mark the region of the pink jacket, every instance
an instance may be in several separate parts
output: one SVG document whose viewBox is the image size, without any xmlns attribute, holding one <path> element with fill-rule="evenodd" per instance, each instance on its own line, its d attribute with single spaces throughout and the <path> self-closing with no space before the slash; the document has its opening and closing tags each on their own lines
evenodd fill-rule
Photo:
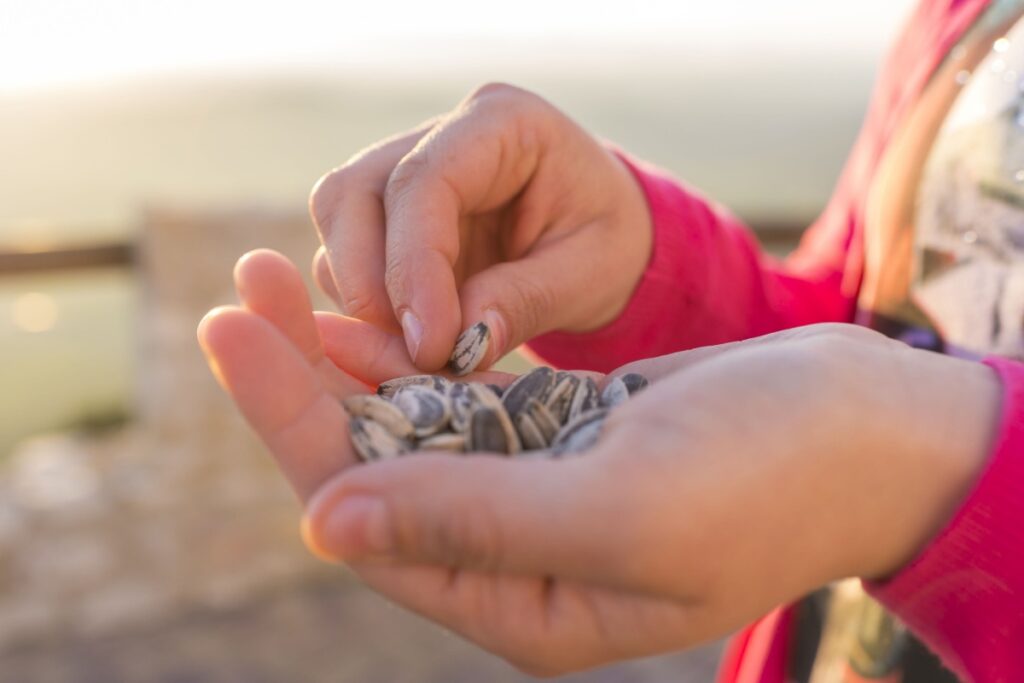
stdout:
<svg viewBox="0 0 1024 683">
<path fill-rule="evenodd" d="M 658 170 L 629 162 L 647 197 L 656 233 L 651 260 L 626 310 L 610 326 L 586 335 L 552 333 L 533 340 L 530 348 L 554 365 L 607 371 L 635 359 L 755 336 L 785 328 L 826 321 L 852 321 L 863 268 L 862 233 L 867 192 L 887 142 L 943 57 L 986 4 L 988 0 L 923 0 L 885 63 L 865 124 L 828 206 L 792 256 L 780 263 L 762 253 L 754 237 L 737 219 Z M 1003 419 L 987 468 L 953 520 L 912 563 L 886 582 L 867 585 L 868 590 L 898 616 L 962 678 L 983 683 L 1024 680 L 1024 365 L 999 359 L 985 361 L 1000 377 L 1004 386 Z M 784 681 L 789 614 L 780 608 L 733 640 L 719 676 L 723 683 L 774 683 Z"/>
</svg>

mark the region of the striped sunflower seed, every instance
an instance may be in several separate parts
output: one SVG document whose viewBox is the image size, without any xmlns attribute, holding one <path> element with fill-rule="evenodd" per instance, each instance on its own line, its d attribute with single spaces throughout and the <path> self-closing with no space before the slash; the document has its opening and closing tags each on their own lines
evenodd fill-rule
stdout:
<svg viewBox="0 0 1024 683">
<path fill-rule="evenodd" d="M 521 444 L 516 431 L 504 410 L 481 407 L 473 412 L 469 432 L 469 445 L 471 450 L 510 454 L 515 454 L 521 450 Z"/>
<path fill-rule="evenodd" d="M 613 408 L 625 402 L 629 399 L 629 392 L 627 386 L 620 377 L 613 377 L 605 386 L 600 395 L 600 405 L 606 408 Z"/>
<path fill-rule="evenodd" d="M 403 413 L 413 425 L 415 435 L 421 438 L 435 434 L 443 430 L 448 425 L 451 415 L 450 401 L 445 395 L 425 386 L 411 385 L 403 388 L 396 393 L 392 400 L 393 405 Z"/>
<path fill-rule="evenodd" d="M 552 450 L 556 456 L 565 454 L 585 451 L 595 444 L 599 438 L 608 410 L 603 408 L 598 408 L 583 413 L 561 429 L 551 444 Z"/>
<path fill-rule="evenodd" d="M 550 444 L 561 426 L 559 421 L 551 413 L 543 403 L 535 398 L 531 397 L 527 402 L 521 415 L 528 415 L 541 434 L 545 445 Z"/>
<path fill-rule="evenodd" d="M 409 386 L 421 386 L 431 388 L 441 394 L 447 395 L 451 388 L 452 382 L 442 376 L 422 374 L 395 378 L 381 383 L 377 389 L 377 395 L 390 399 L 402 389 Z"/>
<path fill-rule="evenodd" d="M 363 417 L 352 417 L 349 423 L 351 440 L 355 450 L 360 459 L 365 462 L 371 462 L 399 456 L 411 450 L 412 444 L 408 441 L 398 438 L 385 427 L 369 418 Z"/>
<path fill-rule="evenodd" d="M 400 409 L 382 397 L 372 394 L 357 394 L 346 398 L 342 401 L 342 405 L 351 417 L 360 417 L 367 418 L 384 427 L 395 436 L 401 439 L 411 439 L 414 434 L 414 426 L 412 422 Z"/>
<path fill-rule="evenodd" d="M 452 354 L 449 360 L 449 367 L 456 376 L 460 376 L 468 374 L 477 368 L 482 361 L 487 352 L 491 336 L 488 326 L 482 322 L 478 322 L 466 330 L 458 337 Z"/>
<path fill-rule="evenodd" d="M 545 436 L 532 417 L 526 410 L 517 415 L 514 419 L 517 431 L 521 439 L 523 447 L 527 451 L 533 451 L 546 448 L 549 444 L 549 440 Z"/>
<path fill-rule="evenodd" d="M 580 415 L 599 406 L 599 394 L 596 383 L 591 377 L 582 378 L 576 387 L 570 403 L 568 415 L 564 422 L 573 422 Z"/>
<path fill-rule="evenodd" d="M 418 444 L 418 449 L 423 450 L 434 450 L 456 452 L 464 452 L 466 449 L 467 439 L 465 434 L 442 433 L 431 436 L 422 440 Z"/>
<path fill-rule="evenodd" d="M 645 388 L 649 385 L 648 379 L 639 373 L 628 373 L 621 376 L 621 379 L 625 385 L 630 396 Z"/>
<path fill-rule="evenodd" d="M 576 387 L 581 381 L 579 377 L 572 373 L 564 371 L 557 371 L 553 384 L 544 402 L 549 411 L 555 418 L 560 425 L 567 420 L 571 403 Z"/>
<path fill-rule="evenodd" d="M 499 409 L 503 412 L 507 412 L 501 398 L 492 392 L 487 385 L 475 382 L 466 384 L 467 390 L 473 402 L 474 406 L 479 406 L 488 407 L 494 409 Z"/>
<path fill-rule="evenodd" d="M 510 416 L 515 417 L 523 410 L 528 399 L 533 398 L 541 401 L 545 400 L 554 381 L 555 373 L 550 367 L 538 367 L 516 379 L 512 384 L 507 387 L 501 398 L 506 410 Z"/>
<path fill-rule="evenodd" d="M 451 411 L 450 426 L 452 430 L 458 433 L 465 433 L 468 429 L 474 403 L 474 399 L 467 383 L 453 383 L 449 397 L 451 404 Z"/>
</svg>

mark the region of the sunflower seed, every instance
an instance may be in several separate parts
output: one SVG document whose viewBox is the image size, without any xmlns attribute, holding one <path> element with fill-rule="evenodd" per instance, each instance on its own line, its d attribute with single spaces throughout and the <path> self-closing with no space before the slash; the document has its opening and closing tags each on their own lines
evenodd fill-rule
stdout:
<svg viewBox="0 0 1024 683">
<path fill-rule="evenodd" d="M 540 366 L 517 378 L 508 387 L 472 382 L 455 382 L 436 375 L 417 375 L 395 378 L 381 384 L 376 395 L 363 395 L 346 398 L 342 403 L 351 416 L 351 438 L 357 454 L 364 462 L 393 457 L 414 450 L 437 450 L 455 452 L 478 450 L 535 457 L 552 458 L 589 449 L 600 437 L 603 421 L 609 409 L 626 401 L 630 394 L 648 385 L 645 378 L 633 372 L 610 380 L 601 392 L 592 378 Z M 461 343 L 476 333 L 480 348 L 486 349 L 489 333 L 485 326 L 474 326 L 459 339 Z M 466 346 L 463 361 L 477 353 Z"/>
<path fill-rule="evenodd" d="M 553 383 L 555 372 L 549 367 L 539 367 L 526 374 L 521 376 L 508 386 L 502 396 L 501 400 L 510 416 L 516 417 L 526 404 L 528 398 L 535 398 L 544 401 Z"/>
<path fill-rule="evenodd" d="M 607 383 L 600 396 L 600 405 L 607 408 L 613 408 L 623 403 L 629 399 L 629 391 L 622 379 L 618 377 L 614 377 Z"/>
<path fill-rule="evenodd" d="M 558 371 L 555 375 L 551 387 L 545 400 L 545 403 L 549 408 L 565 398 L 572 395 L 571 394 L 579 380 L 576 376 L 571 373 L 563 371 Z"/>
<path fill-rule="evenodd" d="M 584 413 L 562 428 L 556 436 L 551 445 L 553 454 L 557 456 L 569 453 L 576 453 L 587 450 L 597 442 L 608 411 L 603 408 L 597 408 Z"/>
<path fill-rule="evenodd" d="M 621 376 L 621 379 L 625 385 L 630 396 L 650 385 L 646 377 L 638 373 L 628 373 Z"/>
<path fill-rule="evenodd" d="M 476 369 L 486 354 L 491 336 L 488 326 L 482 322 L 478 322 L 463 332 L 456 341 L 454 349 L 449 361 L 449 367 L 456 376 L 466 375 Z"/>
<path fill-rule="evenodd" d="M 473 402 L 474 406 L 481 406 L 499 410 L 504 413 L 507 413 L 501 398 L 496 395 L 485 384 L 475 383 L 467 383 L 467 390 Z"/>
<path fill-rule="evenodd" d="M 560 424 L 542 402 L 530 396 L 524 409 L 520 414 L 529 416 L 539 431 L 543 439 L 545 446 L 550 443 L 560 428 Z"/>
<path fill-rule="evenodd" d="M 463 434 L 441 433 L 422 440 L 418 443 L 419 450 L 434 450 L 458 452 L 464 452 L 466 449 L 467 437 Z"/>
<path fill-rule="evenodd" d="M 544 402 L 550 412 L 560 424 L 564 423 L 568 418 L 571 401 L 577 386 L 581 381 L 579 377 L 569 372 L 560 371 L 555 374 L 554 382 Z"/>
<path fill-rule="evenodd" d="M 586 412 L 599 406 L 599 394 L 596 383 L 591 377 L 582 378 L 576 387 L 570 403 L 568 414 L 565 422 L 573 422 L 577 417 Z"/>
<path fill-rule="evenodd" d="M 414 427 L 414 432 L 417 437 L 423 437 L 438 433 L 445 428 L 449 421 L 451 414 L 450 402 L 446 396 L 432 389 L 423 386 L 411 385 L 403 388 L 396 393 L 392 400 L 393 404 L 410 420 Z"/>
<path fill-rule="evenodd" d="M 385 398 L 392 398 L 400 390 L 409 386 L 422 386 L 430 388 L 444 395 L 448 395 L 452 383 L 444 377 L 440 376 L 423 374 L 425 375 L 415 375 L 400 377 L 385 381 L 378 386 L 377 394 Z"/>
<path fill-rule="evenodd" d="M 458 433 L 463 433 L 467 431 L 472 412 L 472 407 L 474 403 L 473 397 L 466 383 L 453 383 L 451 391 L 449 395 L 449 399 L 451 403 L 451 412 L 450 425 L 452 430 Z"/>
<path fill-rule="evenodd" d="M 342 405 L 351 417 L 361 417 L 368 418 L 387 429 L 395 436 L 401 439 L 410 439 L 414 433 L 414 425 L 400 409 L 385 399 L 373 394 L 359 394 L 348 397 L 342 401 Z"/>
<path fill-rule="evenodd" d="M 518 433 L 521 439 L 524 449 L 529 451 L 546 448 L 549 443 L 532 417 L 527 411 L 523 411 L 514 419 Z"/>
<path fill-rule="evenodd" d="M 510 454 L 518 453 L 521 449 L 521 445 L 517 434 L 504 410 L 488 408 L 478 408 L 472 415 L 469 432 L 469 443 L 471 450 Z"/>
<path fill-rule="evenodd" d="M 351 440 L 357 454 L 363 462 L 369 462 L 396 457 L 405 453 L 411 449 L 411 445 L 408 441 L 398 438 L 385 427 L 366 417 L 352 417 L 349 423 Z"/>
</svg>

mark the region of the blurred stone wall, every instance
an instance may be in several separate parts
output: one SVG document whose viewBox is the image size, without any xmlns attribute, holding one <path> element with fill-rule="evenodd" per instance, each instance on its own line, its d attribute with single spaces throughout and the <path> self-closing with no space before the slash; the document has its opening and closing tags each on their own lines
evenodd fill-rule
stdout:
<svg viewBox="0 0 1024 683">
<path fill-rule="evenodd" d="M 221 212 L 152 209 L 145 213 L 140 241 L 139 377 L 137 418 L 127 427 L 100 439 L 58 434 L 28 441 L 0 466 L 0 646 L 46 638 L 115 632 L 195 606 L 237 605 L 267 587 L 329 571 L 311 559 L 299 543 L 297 531 L 299 507 L 270 460 L 209 373 L 195 339 L 195 328 L 204 311 L 217 304 L 235 302 L 230 271 L 239 254 L 264 245 L 285 252 L 306 272 L 317 242 L 306 215 L 258 210 Z"/>
</svg>

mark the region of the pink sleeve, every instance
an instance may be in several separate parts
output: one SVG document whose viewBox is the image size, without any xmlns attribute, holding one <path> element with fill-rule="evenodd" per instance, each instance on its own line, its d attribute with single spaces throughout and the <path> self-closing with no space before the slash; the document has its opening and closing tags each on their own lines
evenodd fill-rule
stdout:
<svg viewBox="0 0 1024 683">
<path fill-rule="evenodd" d="M 838 266 L 815 268 L 806 248 L 802 248 L 800 271 L 762 253 L 753 235 L 739 220 L 661 172 L 624 158 L 646 195 L 654 229 L 654 245 L 648 266 L 622 315 L 605 327 L 589 334 L 550 333 L 531 340 L 529 348 L 555 366 L 608 371 L 630 361 L 696 347 L 747 338 L 790 327 L 817 322 L 850 320 L 853 300 L 840 294 L 842 254 L 821 254 L 819 261 Z M 838 247 L 811 245 L 821 251 L 836 251 Z"/>
<path fill-rule="evenodd" d="M 990 461 L 971 494 L 951 522 L 921 555 L 894 577 L 884 582 L 864 583 L 871 593 L 902 619 L 919 637 L 938 653 L 946 665 L 964 679 L 978 683 L 1024 681 L 1024 365 L 1001 359 L 988 359 L 986 363 L 1000 375 L 1004 388 L 1002 424 Z"/>
</svg>

